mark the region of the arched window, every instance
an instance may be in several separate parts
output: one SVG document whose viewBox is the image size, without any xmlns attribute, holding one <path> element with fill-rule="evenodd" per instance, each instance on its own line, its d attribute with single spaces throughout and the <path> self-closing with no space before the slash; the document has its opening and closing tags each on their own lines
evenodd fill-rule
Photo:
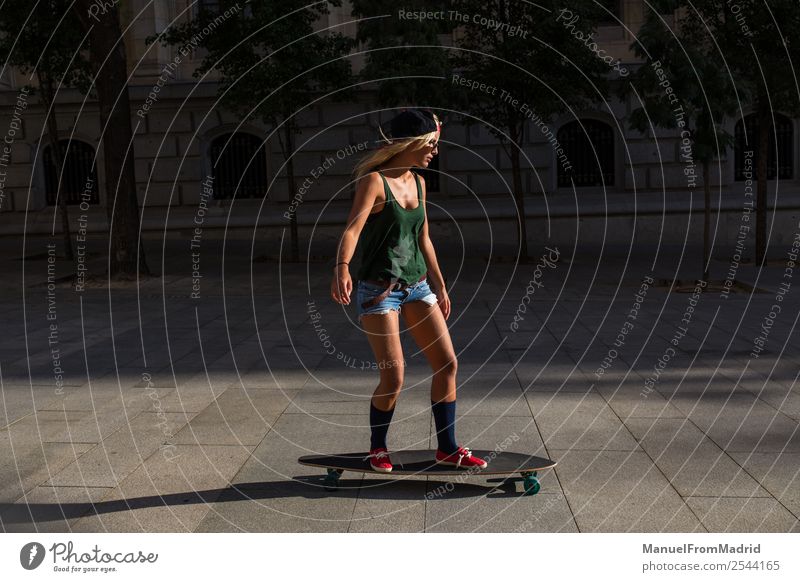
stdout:
<svg viewBox="0 0 800 582">
<path fill-rule="evenodd" d="M 589 186 L 613 186 L 615 179 L 614 144 L 613 129 L 607 124 L 598 120 L 588 119 L 574 121 L 566 124 L 558 131 L 557 138 L 569 162 L 566 171 L 564 168 L 565 164 L 558 164 L 558 187 L 571 187 L 571 180 L 576 187 Z"/>
<path fill-rule="evenodd" d="M 770 129 L 767 163 L 767 179 L 774 179 L 776 175 L 780 179 L 791 179 L 793 175 L 793 128 L 791 119 L 781 114 L 776 114 L 774 126 Z M 750 114 L 737 122 L 735 128 L 735 181 L 745 181 L 744 173 L 745 165 L 745 151 L 753 150 L 752 169 L 755 177 L 758 161 L 758 120 L 756 114 Z M 777 142 L 777 157 L 776 154 L 776 140 Z"/>
<path fill-rule="evenodd" d="M 215 199 L 236 198 L 261 198 L 266 194 L 267 186 L 267 176 L 264 144 L 261 139 L 249 134 L 239 132 L 232 134 L 227 134 L 217 137 L 211 144 L 210 151 L 211 173 L 213 177 L 213 190 Z"/>
<path fill-rule="evenodd" d="M 51 145 L 47 145 L 43 152 L 43 159 L 46 196 L 47 205 L 56 205 L 57 201 L 59 181 L 60 180 L 60 196 L 65 197 L 67 205 L 74 205 L 79 204 L 83 201 L 93 204 L 99 203 L 99 199 L 96 168 L 93 164 L 94 158 L 94 150 L 89 144 L 76 140 L 63 139 L 58 142 L 64 164 L 63 172 L 58 165 Z M 87 194 L 86 198 L 82 198 L 83 193 Z"/>
</svg>

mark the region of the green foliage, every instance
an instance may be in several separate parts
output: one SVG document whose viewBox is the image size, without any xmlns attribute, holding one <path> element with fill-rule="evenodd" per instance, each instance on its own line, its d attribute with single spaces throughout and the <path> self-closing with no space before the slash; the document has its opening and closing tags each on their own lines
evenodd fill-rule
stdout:
<svg viewBox="0 0 800 582">
<path fill-rule="evenodd" d="M 220 0 L 219 12 L 202 11 L 191 19 L 146 40 L 150 43 L 158 41 L 165 45 L 173 45 L 177 51 L 190 47 L 201 47 L 205 52 L 201 65 L 193 74 L 198 79 L 214 68 L 220 75 L 219 99 L 222 106 L 236 112 L 243 118 L 253 116 L 274 127 L 285 121 L 296 132 L 297 124 L 293 115 L 320 95 L 332 91 L 331 99 L 338 100 L 351 97 L 351 65 L 347 57 L 354 43 L 333 28 L 329 31 L 315 32 L 315 25 L 320 17 L 327 13 L 327 4 L 339 6 L 341 0 L 312 4 L 299 0 L 283 0 L 279 2 L 253 2 L 238 10 L 236 0 Z"/>
<path fill-rule="evenodd" d="M 62 0 L 43 0 L 35 4 L 28 0 L 6 0 L 0 9 L 0 57 L 6 65 L 18 68 L 21 73 L 39 77 L 55 86 L 60 84 L 78 89 L 85 95 L 91 87 L 92 70 L 88 55 L 88 42 L 85 42 L 81 26 L 70 7 L 72 1 Z M 35 85 L 27 85 L 33 89 Z"/>
<path fill-rule="evenodd" d="M 609 89 L 608 77 L 614 69 L 593 51 L 599 47 L 592 44 L 598 21 L 606 14 L 599 5 L 592 2 L 566 2 L 546 0 L 533 3 L 508 0 L 464 0 L 452 3 L 460 13 L 468 15 L 469 20 L 463 24 L 463 36 L 457 40 L 457 47 L 453 52 L 453 63 L 459 74 L 497 88 L 494 95 L 459 88 L 452 92 L 453 99 L 471 115 L 520 137 L 525 118 L 520 108 L 523 103 L 545 120 L 569 111 L 576 112 L 602 102 Z M 526 34 L 506 34 L 503 30 L 484 25 L 484 21 L 507 23 L 522 30 Z M 503 91 L 519 102 L 516 106 L 497 98 Z M 504 141 L 500 131 L 492 130 L 494 134 Z M 466 116 L 464 121 L 469 124 L 475 121 Z"/>
<path fill-rule="evenodd" d="M 441 78 L 447 77 L 449 70 L 447 50 L 442 48 L 439 35 L 446 35 L 452 32 L 454 25 L 451 21 L 442 19 L 414 19 L 401 17 L 400 10 L 406 13 L 440 10 L 426 0 L 408 0 L 400 4 L 392 0 L 352 0 L 352 16 L 358 20 L 356 39 L 365 53 L 365 64 L 359 75 L 362 81 L 382 79 L 378 85 L 378 101 L 384 105 L 395 106 L 402 104 L 418 106 L 430 106 L 444 101 L 446 93 L 443 89 Z"/>
<path fill-rule="evenodd" d="M 378 89 L 380 103 L 393 105 L 404 103 L 434 107 L 441 102 L 449 109 L 466 112 L 461 119 L 465 124 L 482 123 L 498 127 L 492 132 L 503 141 L 506 133 L 521 133 L 525 118 L 520 106 L 524 103 L 545 119 L 569 110 L 582 109 L 601 101 L 608 91 L 607 75 L 613 69 L 571 33 L 575 29 L 589 37 L 605 11 L 593 2 L 557 2 L 550 0 L 535 3 L 506 0 L 460 0 L 435 4 L 414 0 L 400 4 L 386 0 L 353 0 L 353 16 L 368 19 L 359 23 L 358 38 L 367 53 L 362 78 L 367 79 L 399 78 L 380 82 Z M 495 88 L 494 94 L 469 89 L 453 81 L 453 73 Z M 560 11 L 567 8 L 580 18 L 571 29 L 558 19 Z M 421 11 L 439 13 L 429 18 L 409 18 L 407 14 Z M 518 102 L 516 108 L 499 98 L 502 90 Z M 440 41 L 453 37 L 453 47 Z M 491 21 L 498 26 L 485 25 Z"/>
<path fill-rule="evenodd" d="M 725 150 L 732 144 L 733 137 L 721 127 L 726 118 L 736 114 L 738 102 L 730 74 L 718 57 L 714 43 L 707 33 L 685 26 L 685 21 L 681 20 L 673 31 L 657 12 L 647 10 L 645 21 L 631 47 L 635 54 L 645 61 L 630 78 L 630 82 L 619 87 L 619 98 L 631 97 L 633 108 L 628 118 L 629 126 L 644 134 L 650 132 L 651 126 L 686 129 L 691 133 L 693 156 L 700 161 L 707 161 L 723 155 Z M 686 123 L 685 127 L 678 127 L 678 118 Z"/>
<path fill-rule="evenodd" d="M 753 103 L 768 96 L 771 108 L 785 111 L 792 115 L 800 115 L 800 100 L 798 94 L 796 66 L 800 61 L 800 42 L 796 33 L 800 28 L 800 3 L 796 0 L 736 0 L 730 3 L 721 3 L 715 0 L 678 0 L 678 5 L 685 13 L 680 22 L 683 32 L 682 36 L 687 39 L 703 38 L 707 42 L 713 42 L 714 48 L 709 54 L 718 67 L 729 69 L 736 91 L 743 100 Z"/>
<path fill-rule="evenodd" d="M 742 114 L 740 109 L 768 98 L 772 108 L 795 114 L 800 111 L 795 80 L 790 64 L 800 62 L 800 44 L 789 36 L 800 24 L 800 5 L 794 0 L 771 0 L 767 6 L 762 0 L 738 0 L 730 4 L 709 0 L 675 0 L 670 3 L 680 10 L 674 31 L 654 12 L 647 10 L 645 22 L 631 47 L 645 62 L 631 79 L 631 86 L 620 87 L 620 97 L 631 94 L 632 85 L 645 102 L 645 107 L 636 107 L 628 118 L 630 126 L 645 134 L 651 122 L 659 127 L 676 128 L 675 108 L 681 106 L 686 112 L 693 138 L 695 157 L 702 161 L 721 155 L 733 142 L 732 136 L 720 128 L 725 118 Z M 679 103 L 670 103 L 665 82 L 670 85 Z M 653 65 L 660 62 L 661 74 Z"/>
</svg>

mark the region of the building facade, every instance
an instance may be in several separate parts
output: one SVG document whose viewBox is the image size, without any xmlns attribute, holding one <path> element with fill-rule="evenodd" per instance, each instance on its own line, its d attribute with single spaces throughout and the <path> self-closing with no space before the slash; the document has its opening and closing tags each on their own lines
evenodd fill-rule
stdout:
<svg viewBox="0 0 800 582">
<path fill-rule="evenodd" d="M 177 0 L 157 2 L 136 0 L 120 3 L 129 62 L 132 117 L 135 133 L 134 154 L 140 205 L 147 210 L 194 209 L 201 203 L 233 213 L 245 222 L 253 216 L 280 215 L 295 201 L 307 204 L 349 200 L 353 190 L 349 175 L 355 159 L 376 140 L 375 127 L 392 113 L 377 111 L 370 90 L 360 92 L 355 102 L 303 108 L 297 117 L 304 132 L 297 137 L 295 165 L 297 193 L 288 193 L 282 157 L 276 136 L 257 122 L 244 123 L 215 105 L 217 86 L 213 72 L 199 82 L 191 75 L 203 59 L 200 50 L 182 56 L 177 48 L 145 43 L 145 38 L 192 15 L 200 3 L 213 8 L 214 1 Z M 628 129 L 625 120 L 633 104 L 613 101 L 603 110 L 589 110 L 544 124 L 526 124 L 523 187 L 526 197 L 574 197 L 570 180 L 552 145 L 554 138 L 569 154 L 577 196 L 587 200 L 601 200 L 609 193 L 622 198 L 633 193 L 661 199 L 663 193 L 687 191 L 686 163 L 680 159 L 681 135 L 671 130 L 657 130 L 658 147 L 652 137 Z M 20 91 L 27 80 L 19 71 L 6 68 L 0 83 L 0 98 L 4 102 L 0 130 L 6 133 L 1 205 L 2 213 L 52 213 L 58 180 L 70 205 L 89 204 L 97 213 L 106 214 L 105 183 L 114 177 L 104 176 L 100 121 L 96 104 L 73 89 L 59 91 L 57 118 L 67 162 L 62 176 L 57 172 L 44 127 L 44 113 L 38 99 Z M 482 126 L 465 127 L 448 122 L 436 162 L 427 173 L 429 189 L 445 200 L 475 197 L 508 197 L 512 166 L 492 135 Z M 612 14 L 595 37 L 606 52 L 625 64 L 637 63 L 629 48 L 645 14 L 641 0 L 605 0 Z M 800 193 L 800 152 L 798 119 L 778 113 L 776 132 L 777 147 L 770 155 L 771 180 L 781 180 L 781 192 Z M 747 110 L 743 119 L 729 120 L 727 129 L 738 138 L 736 147 L 720 162 L 723 192 L 732 199 L 740 200 L 747 161 L 745 133 L 752 130 L 753 118 Z M 319 29 L 329 28 L 355 36 L 349 1 L 317 23 Z M 354 73 L 364 65 L 362 57 L 353 57 Z M 488 160 L 486 167 L 476 167 L 477 157 Z M 447 147 L 449 141 L 462 147 Z"/>
</svg>

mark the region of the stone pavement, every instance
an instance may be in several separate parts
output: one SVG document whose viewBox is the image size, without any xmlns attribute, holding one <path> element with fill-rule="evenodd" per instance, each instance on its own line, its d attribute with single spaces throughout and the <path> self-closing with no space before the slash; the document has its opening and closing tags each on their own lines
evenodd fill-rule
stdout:
<svg viewBox="0 0 800 582">
<path fill-rule="evenodd" d="M 62 282 L 48 291 L 44 239 L 27 240 L 23 288 L 19 242 L 2 239 L 0 398 L 0 525 L 4 531 L 361 531 L 639 532 L 800 531 L 800 415 L 798 309 L 800 305 L 800 272 L 772 318 L 778 290 L 773 284 L 759 293 L 704 294 L 700 297 L 639 285 L 647 274 L 692 276 L 698 248 L 638 247 L 632 256 L 626 249 L 596 245 L 560 247 L 557 265 L 486 262 L 487 241 L 442 240 L 436 250 L 449 282 L 453 311 L 448 322 L 459 360 L 457 436 L 472 448 L 493 449 L 511 436 L 512 449 L 558 460 L 556 469 L 542 473 L 542 493 L 528 497 L 475 475 L 456 482 L 423 477 L 393 479 L 345 472 L 339 492 L 326 493 L 319 484 L 323 471 L 296 464 L 297 457 L 309 453 L 363 450 L 368 444 L 368 399 L 378 381 L 370 348 L 356 321 L 354 304 L 345 308 L 329 300 L 330 261 L 299 265 L 250 260 L 277 243 L 267 232 L 252 247 L 250 241 L 203 240 L 199 263 L 192 263 L 187 240 L 147 240 L 149 264 L 164 276 L 125 288 L 73 290 Z M 406 330 L 402 329 L 407 379 L 389 435 L 391 449 L 435 447 L 429 403 L 430 367 Z M 784 265 L 769 266 L 761 280 L 779 283 Z M 201 269 L 200 298 L 191 299 L 193 265 Z M 90 271 L 102 267 L 102 244 L 95 242 Z M 729 263 L 717 259 L 712 274 L 723 279 Z M 535 261 L 549 252 L 537 245 L 529 250 Z M 758 359 L 750 356 L 757 341 L 765 345 Z M 69 266 L 58 260 L 54 274 L 64 275 Z"/>
</svg>

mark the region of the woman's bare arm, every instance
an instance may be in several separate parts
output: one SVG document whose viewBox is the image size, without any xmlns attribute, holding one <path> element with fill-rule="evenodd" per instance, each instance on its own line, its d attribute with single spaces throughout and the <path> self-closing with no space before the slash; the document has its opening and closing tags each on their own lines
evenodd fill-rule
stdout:
<svg viewBox="0 0 800 582">
<path fill-rule="evenodd" d="M 346 227 L 338 243 L 336 258 L 331 287 L 331 297 L 340 304 L 349 304 L 353 285 L 349 270 L 349 264 L 355 251 L 361 231 L 373 207 L 378 192 L 377 188 L 382 186 L 379 175 L 373 172 L 364 176 L 357 182 L 356 191 Z"/>
<path fill-rule="evenodd" d="M 352 206 L 347 221 L 347 225 L 341 237 L 339 242 L 336 262 L 348 262 L 352 259 L 360 234 L 376 200 L 377 187 L 381 187 L 379 175 L 374 172 L 364 176 L 358 181 Z"/>
</svg>

